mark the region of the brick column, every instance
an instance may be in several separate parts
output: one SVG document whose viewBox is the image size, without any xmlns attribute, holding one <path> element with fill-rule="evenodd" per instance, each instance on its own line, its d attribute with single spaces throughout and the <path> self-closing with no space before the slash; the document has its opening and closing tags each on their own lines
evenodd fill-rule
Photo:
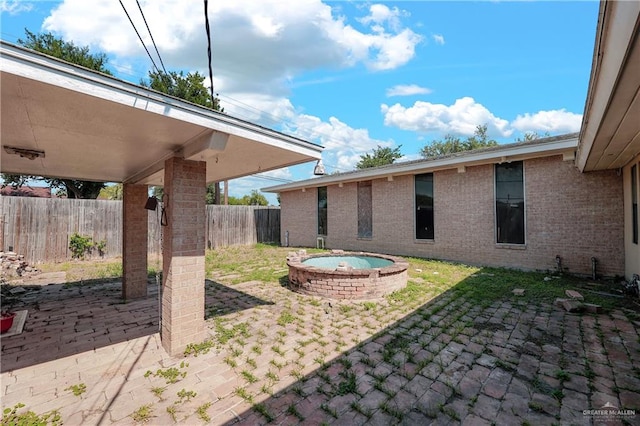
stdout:
<svg viewBox="0 0 640 426">
<path fill-rule="evenodd" d="M 186 160 L 174 157 L 165 161 L 165 184 L 164 189 L 168 226 L 164 227 L 163 254 L 162 330 L 161 337 L 163 346 L 168 353 L 173 356 L 181 354 L 189 343 L 201 342 L 205 337 L 204 306 L 204 285 L 205 223 L 206 163 Z"/>
<path fill-rule="evenodd" d="M 144 208 L 148 195 L 148 187 L 144 185 L 123 184 L 123 280 L 122 295 L 125 300 L 147 297 L 147 274 L 148 222 L 148 211 Z"/>
</svg>

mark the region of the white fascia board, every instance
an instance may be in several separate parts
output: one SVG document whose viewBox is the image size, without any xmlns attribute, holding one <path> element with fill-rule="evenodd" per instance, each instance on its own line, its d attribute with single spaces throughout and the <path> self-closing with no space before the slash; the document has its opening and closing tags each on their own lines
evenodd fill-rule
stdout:
<svg viewBox="0 0 640 426">
<path fill-rule="evenodd" d="M 291 151 L 317 159 L 321 158 L 322 147 L 318 145 L 217 112 L 167 95 L 90 70 L 67 63 L 54 58 L 0 41 L 0 71 L 71 90 L 98 98 L 128 106 L 218 131 Z"/>
<path fill-rule="evenodd" d="M 426 160 L 417 162 L 401 163 L 338 175 L 332 175 L 286 184 L 263 188 L 260 191 L 277 193 L 304 188 L 315 187 L 341 183 L 362 181 L 410 174 L 423 173 L 469 166 L 498 163 L 506 161 L 518 161 L 531 158 L 537 158 L 563 154 L 569 151 L 575 151 L 578 144 L 577 135 L 569 138 L 546 143 L 518 144 L 514 146 L 506 146 L 502 149 L 470 151 L 440 159 Z"/>
</svg>

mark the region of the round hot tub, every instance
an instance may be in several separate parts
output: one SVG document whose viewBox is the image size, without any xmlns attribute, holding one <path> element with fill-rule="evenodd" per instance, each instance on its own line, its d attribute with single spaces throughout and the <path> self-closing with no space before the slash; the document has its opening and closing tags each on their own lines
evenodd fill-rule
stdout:
<svg viewBox="0 0 640 426">
<path fill-rule="evenodd" d="M 369 299 L 381 297 L 406 286 L 408 262 L 400 258 L 386 255 L 370 253 L 348 253 L 337 251 L 331 253 L 311 256 L 303 251 L 289 254 L 287 263 L 289 267 L 289 283 L 292 290 L 300 293 L 338 299 Z"/>
</svg>

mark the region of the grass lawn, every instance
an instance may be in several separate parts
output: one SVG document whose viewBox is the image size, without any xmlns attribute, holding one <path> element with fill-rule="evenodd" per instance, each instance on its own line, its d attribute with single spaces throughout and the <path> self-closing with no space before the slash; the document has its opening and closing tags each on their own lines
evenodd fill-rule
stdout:
<svg viewBox="0 0 640 426">
<path fill-rule="evenodd" d="M 384 303 L 406 312 L 448 290 L 454 298 L 465 296 L 486 305 L 498 300 L 512 298 L 511 291 L 516 288 L 525 288 L 524 300 L 535 302 L 553 302 L 556 298 L 565 297 L 565 290 L 570 289 L 581 291 L 587 303 L 600 304 L 606 309 L 622 305 L 635 310 L 639 306 L 626 298 L 622 299 L 606 296 L 600 293 L 619 293 L 621 286 L 612 280 L 605 280 L 597 282 L 582 278 L 551 273 L 526 272 L 500 268 L 474 267 L 462 264 L 418 258 L 405 257 L 409 262 L 409 281 L 406 288 L 387 297 Z M 264 244 L 252 246 L 225 247 L 207 251 L 205 269 L 207 279 L 213 279 L 230 286 L 249 281 L 286 284 L 288 270 L 286 264 L 286 254 L 297 249 Z M 122 259 L 94 261 L 75 261 L 45 264 L 38 266 L 44 272 L 65 272 L 69 284 L 118 279 L 122 276 Z M 150 278 L 161 268 L 157 262 L 151 262 L 148 269 Z M 324 252 L 317 249 L 306 249 L 308 253 Z"/>
</svg>

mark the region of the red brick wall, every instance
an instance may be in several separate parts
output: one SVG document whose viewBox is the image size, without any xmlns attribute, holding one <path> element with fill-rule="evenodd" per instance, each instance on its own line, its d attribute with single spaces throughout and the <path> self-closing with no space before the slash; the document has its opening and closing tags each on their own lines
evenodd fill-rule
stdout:
<svg viewBox="0 0 640 426">
<path fill-rule="evenodd" d="M 337 299 L 360 300 L 378 298 L 405 287 L 407 283 L 407 273 L 408 263 L 402 259 L 389 256 L 382 257 L 394 262 L 391 266 L 379 268 L 367 269 L 334 270 L 310 266 L 302 262 L 312 256 L 293 257 L 288 258 L 289 273 L 288 277 L 291 288 L 295 291 L 305 294 L 327 297 Z M 369 255 L 366 253 L 356 253 L 360 255 Z"/>
<path fill-rule="evenodd" d="M 205 223 L 206 163 L 185 160 L 178 158 L 171 158 L 165 162 L 165 181 L 164 192 L 166 196 L 168 226 L 164 227 L 163 264 L 162 336 L 163 346 L 172 355 L 177 355 L 183 352 L 189 343 L 197 343 L 204 339 L 204 283 Z"/>
<path fill-rule="evenodd" d="M 560 255 L 569 273 L 591 274 L 591 256 L 598 258 L 598 272 L 607 275 L 624 274 L 622 181 L 615 171 L 608 171 L 580 174 L 570 162 L 564 162 L 560 156 L 524 161 L 526 208 L 526 246 L 508 246 L 495 244 L 494 165 L 469 166 L 464 173 L 458 173 L 457 169 L 434 172 L 434 193 L 435 237 L 433 241 L 417 241 L 414 237 L 414 201 L 413 176 L 396 177 L 390 183 L 386 178 L 374 180 L 372 189 L 373 207 L 373 237 L 369 240 L 357 239 L 357 209 L 356 184 L 332 185 L 328 188 L 329 219 L 327 245 L 331 248 L 357 250 L 451 260 L 472 264 L 539 270 L 555 269 L 555 256 Z M 303 229 L 312 227 L 313 231 L 293 240 L 292 245 L 315 246 L 315 209 L 308 211 L 307 199 L 300 197 L 300 190 L 281 194 L 282 206 L 282 229 Z M 306 212 L 298 215 L 296 211 Z"/>
<path fill-rule="evenodd" d="M 291 206 L 288 208 L 281 208 L 281 242 L 284 246 L 286 242 L 285 236 L 287 231 L 289 232 L 289 246 L 300 246 L 315 247 L 317 235 L 317 188 L 311 188 L 303 192 L 300 190 L 292 191 L 280 194 L 280 200 L 281 206 Z M 328 200 L 330 206 L 332 201 Z M 332 232 L 330 228 L 328 232 Z"/>
<path fill-rule="evenodd" d="M 144 185 L 136 185 L 124 184 L 123 189 L 123 299 L 133 299 L 147 296 L 147 256 L 148 242 L 147 238 L 148 230 L 148 211 L 144 208 L 148 195 L 148 187 Z"/>
</svg>

